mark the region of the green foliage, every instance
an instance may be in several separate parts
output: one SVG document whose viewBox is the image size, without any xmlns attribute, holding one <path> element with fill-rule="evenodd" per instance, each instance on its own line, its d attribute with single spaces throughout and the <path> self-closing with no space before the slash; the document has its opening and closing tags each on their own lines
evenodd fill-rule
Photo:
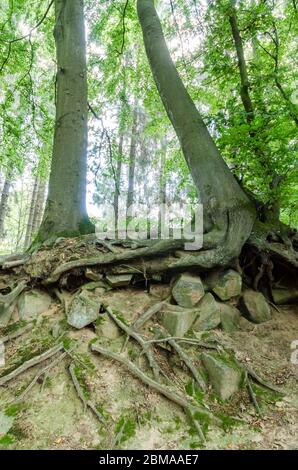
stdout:
<svg viewBox="0 0 298 470">
<path fill-rule="evenodd" d="M 238 0 L 236 11 L 248 73 L 249 91 L 254 110 L 254 120 L 248 124 L 241 97 L 238 62 L 229 20 L 230 0 L 214 0 L 207 2 L 188 0 L 174 0 L 170 2 L 158 2 L 158 7 L 169 48 L 178 70 L 190 94 L 200 111 L 220 151 L 233 173 L 243 186 L 254 192 L 259 200 L 266 203 L 276 202 L 280 207 L 281 219 L 288 224 L 298 227 L 297 123 L 298 119 L 297 92 L 298 87 L 297 46 L 298 20 L 293 1 L 280 2 L 257 0 Z M 168 202 L 196 202 L 197 195 L 178 141 L 163 107 L 153 79 L 143 45 L 142 33 L 138 21 L 135 2 L 96 0 L 85 0 L 85 14 L 87 30 L 89 102 L 92 108 L 89 114 L 89 204 L 95 221 L 102 217 L 101 206 L 106 203 L 112 204 L 117 193 L 123 201 L 127 195 L 127 179 L 131 145 L 131 136 L 134 108 L 138 109 L 138 122 L 136 134 L 135 200 L 148 206 L 159 203 L 162 184 Z M 21 245 L 29 213 L 28 206 L 30 198 L 24 177 L 30 175 L 49 178 L 54 130 L 56 69 L 54 40 L 52 32 L 54 25 L 54 6 L 47 11 L 48 1 L 29 3 L 22 0 L 2 0 L 0 7 L 0 162 L 1 190 L 5 176 L 12 179 L 15 195 L 9 199 L 8 230 L 10 240 L 14 239 L 14 248 L 18 250 Z M 121 162 L 120 179 L 116 182 L 116 171 Z M 275 187 L 276 176 L 280 183 Z"/>
</svg>

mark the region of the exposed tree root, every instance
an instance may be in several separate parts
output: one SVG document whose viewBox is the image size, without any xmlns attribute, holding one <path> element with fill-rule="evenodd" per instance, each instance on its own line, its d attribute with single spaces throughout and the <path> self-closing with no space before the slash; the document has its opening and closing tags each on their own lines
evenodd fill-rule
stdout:
<svg viewBox="0 0 298 470">
<path fill-rule="evenodd" d="M 36 374 L 34 378 L 26 388 L 21 394 L 14 402 L 17 403 L 21 402 L 27 394 L 34 386 L 43 375 L 46 377 L 49 371 L 64 359 L 67 355 L 67 354 L 68 353 L 64 352 L 61 354 L 54 360 L 48 365 L 42 369 Z M 43 384 L 46 381 L 44 380 Z"/>
<path fill-rule="evenodd" d="M 138 331 L 145 323 L 151 319 L 154 315 L 160 311 L 168 299 L 164 301 L 156 303 L 150 307 L 141 315 L 140 315 L 138 319 L 133 323 L 132 328 L 134 331 Z"/>
<path fill-rule="evenodd" d="M 194 379 L 198 386 L 202 391 L 206 391 L 206 384 L 203 378 L 186 353 L 178 344 L 173 338 L 166 339 L 168 343 L 181 359 L 192 374 L 194 378 Z M 160 329 L 158 333 L 162 336 L 166 337 L 166 332 L 164 332 Z"/>
<path fill-rule="evenodd" d="M 10 381 L 14 379 L 24 372 L 30 368 L 35 366 L 40 363 L 48 359 L 63 349 L 63 344 L 58 344 L 40 355 L 36 356 L 29 360 L 23 363 L 21 366 L 14 370 L 10 373 L 1 377 L 0 378 L 0 386 L 1 386 Z"/>
<path fill-rule="evenodd" d="M 71 363 L 69 367 L 69 371 L 73 384 L 78 396 L 82 402 L 84 406 L 84 411 L 88 408 L 92 409 L 91 410 L 99 420 L 99 421 L 103 423 L 106 421 L 105 420 L 102 414 L 97 410 L 95 406 L 91 401 L 86 399 L 83 391 L 80 385 L 75 372 L 75 363 Z"/>
<path fill-rule="evenodd" d="M 268 389 L 281 395 L 284 395 L 284 393 L 280 388 L 268 383 L 268 382 L 259 377 L 250 367 L 241 363 L 242 368 L 244 368 L 252 379 L 257 382 L 264 387 Z"/>
<path fill-rule="evenodd" d="M 259 416 L 262 416 L 262 413 L 257 400 L 256 396 L 254 392 L 247 372 L 246 372 L 245 376 L 245 380 L 248 392 L 254 406 Z"/>
<path fill-rule="evenodd" d="M 12 255 L 2 256 L 0 258 L 0 266 L 4 269 L 8 269 L 20 266 L 24 264 L 30 257 L 30 255 L 25 253 L 17 253 Z"/>
<path fill-rule="evenodd" d="M 198 251 L 183 251 L 184 240 L 165 240 L 151 241 L 150 246 L 134 249 L 123 249 L 117 253 L 102 253 L 94 257 L 82 258 L 65 262 L 56 267 L 48 277 L 42 283 L 48 285 L 56 283 L 63 274 L 70 271 L 91 266 L 97 266 L 102 273 L 143 273 L 143 277 L 163 273 L 167 273 L 195 268 L 204 271 L 214 268 L 232 266 L 237 260 L 241 250 L 241 246 L 239 242 L 240 234 L 235 234 L 231 228 L 227 233 L 223 243 L 214 248 Z M 261 234 L 260 231 L 252 233 L 245 246 L 259 253 L 265 252 L 272 272 L 272 267 L 275 262 L 282 262 L 286 267 L 298 268 L 297 252 L 289 251 L 284 245 L 266 241 L 266 231 Z M 261 272 L 255 282 L 259 282 L 264 272 Z M 245 236 L 240 240 L 245 244 Z"/>
<path fill-rule="evenodd" d="M 8 306 L 10 306 L 16 299 L 25 288 L 26 287 L 26 283 L 25 281 L 21 281 L 9 294 L 4 295 L 0 294 L 0 304 Z"/>
<path fill-rule="evenodd" d="M 146 341 L 146 342 L 150 344 L 157 343 L 155 344 L 161 343 L 165 343 L 172 339 L 172 340 L 192 345 L 198 346 L 203 348 L 216 350 L 220 349 L 216 345 L 209 343 L 204 342 L 200 340 L 198 340 L 194 338 L 181 337 L 177 337 L 169 336 L 171 337 L 166 337 L 159 339 L 154 339 L 156 338 Z"/>
<path fill-rule="evenodd" d="M 198 411 L 206 416 L 213 421 L 220 422 L 220 420 L 216 419 L 213 415 L 203 408 L 201 408 L 191 403 L 184 397 L 168 388 L 168 387 L 157 382 L 149 377 L 129 360 L 122 356 L 106 349 L 96 344 L 91 344 L 91 350 L 120 363 L 126 366 L 127 369 L 144 383 L 176 404 L 183 408 L 192 421 L 197 430 L 202 442 L 205 442 L 205 436 L 199 423 L 196 416 L 196 411 Z"/>
<path fill-rule="evenodd" d="M 24 327 L 5 336 L 1 338 L 0 337 L 0 342 L 5 343 L 13 340 L 21 336 L 26 333 L 27 333 L 33 329 L 33 324 L 31 323 L 29 324 L 28 324 Z"/>
<path fill-rule="evenodd" d="M 135 331 L 133 329 L 126 325 L 115 315 L 110 307 L 106 306 L 106 310 L 110 317 L 116 324 L 119 328 L 123 330 L 129 337 L 131 337 L 137 341 L 141 347 L 144 353 L 153 372 L 155 380 L 159 380 L 160 373 L 164 374 L 163 373 L 155 359 L 153 352 L 150 345 Z"/>
</svg>

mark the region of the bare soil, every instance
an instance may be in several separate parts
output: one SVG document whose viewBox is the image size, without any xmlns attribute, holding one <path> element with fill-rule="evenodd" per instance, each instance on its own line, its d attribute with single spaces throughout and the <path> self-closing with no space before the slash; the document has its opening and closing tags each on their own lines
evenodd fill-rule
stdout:
<svg viewBox="0 0 298 470">
<path fill-rule="evenodd" d="M 67 331 L 68 341 L 77 341 L 76 358 L 83 375 L 84 386 L 89 397 L 105 417 L 105 424 L 101 423 L 89 409 L 85 409 L 75 390 L 69 374 L 68 367 L 72 359 L 67 356 L 52 369 L 47 377 L 41 377 L 19 405 L 14 402 L 17 397 L 47 363 L 41 363 L 0 388 L 0 448 L 5 449 L 199 449 L 202 445 L 190 425 L 183 410 L 144 385 L 119 364 L 92 353 L 89 347 L 91 341 L 98 338 L 94 327 Z M 209 425 L 206 434 L 206 449 L 298 449 L 298 365 L 291 363 L 291 343 L 298 339 L 298 306 L 284 306 L 274 310 L 272 320 L 256 326 L 243 320 L 240 331 L 229 334 L 219 329 L 207 334 L 209 340 L 216 339 L 227 348 L 232 348 L 240 362 L 246 363 L 264 379 L 282 388 L 286 395 L 282 396 L 255 385 L 255 390 L 262 412 L 262 417 L 258 416 L 245 390 L 242 390 L 226 403 L 218 401 L 210 389 L 204 399 L 212 411 L 220 412 L 228 418 L 225 428 Z M 62 329 L 66 326 L 63 311 L 58 303 L 38 319 L 32 331 L 8 343 L 6 347 L 6 367 L 27 354 L 38 350 L 41 343 L 48 348 L 53 342 L 52 332 L 53 326 L 59 323 Z M 105 300 L 129 322 L 136 319 L 153 301 L 166 298 L 170 289 L 168 285 L 153 285 L 150 294 L 141 289 L 129 288 L 115 290 L 105 293 Z M 175 356 L 156 347 L 155 352 L 161 366 L 171 378 L 175 387 L 185 393 L 185 386 L 190 383 L 190 376 Z M 123 353 L 146 370 L 146 363 L 137 345 L 130 340 Z M 116 340 L 102 340 L 111 349 L 120 352 L 126 337 L 120 335 Z M 199 354 L 201 350 L 194 346 L 187 346 L 189 353 L 195 363 L 200 366 Z M 11 417 L 12 427 L 5 433 L 3 415 Z M 144 330 L 145 335 L 155 326 L 151 321 Z M 235 417 L 233 424 L 228 420 Z M 0 376 L 5 370 L 0 368 Z"/>
</svg>

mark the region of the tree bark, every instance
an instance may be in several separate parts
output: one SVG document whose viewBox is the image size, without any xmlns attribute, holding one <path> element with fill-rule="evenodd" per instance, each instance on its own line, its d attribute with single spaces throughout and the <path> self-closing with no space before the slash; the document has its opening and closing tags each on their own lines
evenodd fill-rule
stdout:
<svg viewBox="0 0 298 470">
<path fill-rule="evenodd" d="M 255 118 L 255 112 L 254 105 L 251 99 L 249 88 L 249 83 L 247 67 L 244 52 L 242 39 L 239 28 L 237 13 L 235 5 L 236 4 L 235 0 L 231 0 L 230 4 L 229 19 L 238 60 L 238 65 L 241 83 L 241 89 L 240 93 L 244 109 L 246 113 L 246 120 L 249 125 L 252 124 Z M 279 202 L 276 195 L 276 188 L 283 178 L 276 173 L 268 168 L 268 156 L 264 150 L 257 143 L 253 141 L 253 145 L 255 153 L 259 160 L 265 172 L 272 179 L 269 188 L 270 195 L 268 204 L 264 205 L 262 211 L 263 213 L 262 218 L 266 221 L 272 221 L 279 222 L 280 210 Z M 277 81 L 278 73 L 278 40 L 277 31 L 275 27 L 276 37 L 275 75 L 275 81 Z M 250 128 L 249 135 L 253 140 L 256 136 L 256 132 Z"/>
<path fill-rule="evenodd" d="M 137 132 L 138 114 L 137 110 L 137 106 L 135 103 L 133 113 L 133 120 L 131 132 L 130 150 L 129 169 L 128 182 L 127 205 L 127 219 L 129 220 L 128 214 L 129 208 L 133 205 L 134 201 L 134 190 L 135 174 L 136 156 Z"/>
<path fill-rule="evenodd" d="M 87 82 L 86 49 L 84 18 L 84 2 L 80 0 L 55 0 L 55 14 L 56 20 L 54 33 L 56 45 L 57 61 L 57 77 L 56 81 L 57 89 L 56 118 L 52 162 L 49 185 L 49 190 L 44 217 L 38 234 L 37 241 L 42 242 L 48 239 L 54 239 L 60 236 L 73 236 L 93 232 L 94 228 L 89 220 L 86 209 L 87 142 Z"/>
<path fill-rule="evenodd" d="M 8 204 L 9 195 L 12 184 L 12 177 L 10 173 L 6 176 L 0 202 L 0 237 L 3 238 L 5 233 L 5 225 L 4 227 L 5 222 L 5 218 L 7 214 Z"/>
<path fill-rule="evenodd" d="M 229 16 L 229 21 L 230 23 L 238 60 L 238 66 L 240 75 L 241 83 L 241 88 L 240 92 L 241 98 L 246 114 L 246 119 L 249 125 L 251 124 L 255 116 L 254 109 L 252 101 L 250 97 L 249 88 L 249 82 L 247 68 L 244 53 L 243 44 L 238 25 L 238 21 L 235 8 L 235 0 L 231 0 L 231 8 Z"/>
<path fill-rule="evenodd" d="M 24 246 L 26 250 L 30 245 L 32 237 L 33 227 L 33 221 L 36 204 L 39 182 L 38 176 L 36 176 L 34 180 L 33 188 L 30 205 L 29 213 L 26 231 Z"/>
<path fill-rule="evenodd" d="M 165 139 L 164 139 L 161 146 L 160 158 L 159 179 L 159 198 L 158 196 L 159 202 L 158 225 L 158 235 L 161 236 L 162 230 L 162 208 L 166 203 L 166 191 L 165 168 L 165 164 L 167 152 L 167 143 Z"/>
<path fill-rule="evenodd" d="M 251 231 L 255 214 L 250 202 L 236 181 L 220 154 L 194 103 L 186 90 L 169 53 L 162 30 L 161 24 L 155 9 L 153 0 L 138 0 L 137 5 L 139 18 L 142 29 L 146 51 L 153 75 L 161 98 L 169 118 L 177 134 L 185 157 L 204 208 L 204 232 L 211 232 L 208 236 L 204 235 L 204 246 L 217 247 L 216 258 L 220 258 L 237 256 Z"/>
<path fill-rule="evenodd" d="M 123 152 L 124 136 L 122 132 L 120 134 L 118 148 L 118 157 L 116 170 L 115 179 L 115 186 L 114 199 L 113 206 L 114 204 L 115 222 L 115 227 L 116 235 L 118 232 L 118 226 L 119 210 L 119 206 L 120 186 L 121 180 L 122 160 Z"/>
<path fill-rule="evenodd" d="M 44 208 L 45 199 L 46 195 L 47 183 L 45 179 L 40 177 L 39 182 L 36 200 L 35 208 L 33 218 L 32 230 L 33 234 L 37 232 L 40 226 L 42 220 Z"/>
</svg>

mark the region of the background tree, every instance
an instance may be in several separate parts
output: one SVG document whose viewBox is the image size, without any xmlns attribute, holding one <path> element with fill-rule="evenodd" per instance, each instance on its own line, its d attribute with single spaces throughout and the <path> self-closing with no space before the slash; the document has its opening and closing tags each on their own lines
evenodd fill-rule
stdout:
<svg viewBox="0 0 298 470">
<path fill-rule="evenodd" d="M 42 242 L 52 237 L 76 235 L 92 232 L 94 228 L 88 218 L 86 207 L 87 148 L 87 84 L 86 51 L 84 17 L 84 8 L 82 0 L 55 0 L 55 36 L 57 55 L 57 91 L 56 116 L 52 163 L 49 184 L 49 191 L 43 220 L 38 235 L 38 240 Z"/>
</svg>

